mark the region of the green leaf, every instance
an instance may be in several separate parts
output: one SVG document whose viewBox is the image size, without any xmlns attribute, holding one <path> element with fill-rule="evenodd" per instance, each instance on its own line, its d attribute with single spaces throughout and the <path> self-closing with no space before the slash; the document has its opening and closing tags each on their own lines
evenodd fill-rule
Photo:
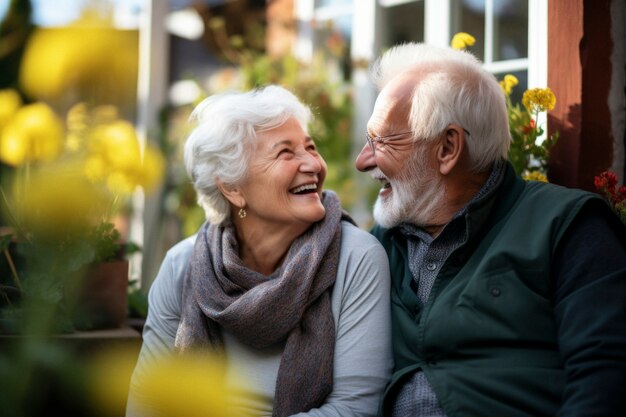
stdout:
<svg viewBox="0 0 626 417">
<path fill-rule="evenodd" d="M 4 250 L 8 249 L 13 237 L 13 235 L 11 234 L 6 234 L 8 235 L 4 235 L 0 236 L 0 251 L 4 251 Z"/>
</svg>

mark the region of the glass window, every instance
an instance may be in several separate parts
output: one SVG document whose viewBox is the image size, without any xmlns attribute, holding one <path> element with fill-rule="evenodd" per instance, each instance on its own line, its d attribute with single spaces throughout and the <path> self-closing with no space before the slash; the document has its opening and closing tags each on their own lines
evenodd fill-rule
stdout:
<svg viewBox="0 0 626 417">
<path fill-rule="evenodd" d="M 317 8 L 329 6 L 348 5 L 352 5 L 352 0 L 315 0 L 315 8 Z"/>
<path fill-rule="evenodd" d="M 400 43 L 409 42 L 423 42 L 424 38 L 424 1 L 416 1 L 395 6 L 383 7 L 381 11 L 380 24 L 382 38 L 380 43 L 383 50 Z"/>
<path fill-rule="evenodd" d="M 450 27 L 451 33 L 450 39 L 456 32 L 465 32 L 471 34 L 476 39 L 476 43 L 472 46 L 470 50 L 474 54 L 480 59 L 484 61 L 485 53 L 484 49 L 485 45 L 485 0 L 451 0 L 451 23 Z"/>
<path fill-rule="evenodd" d="M 528 53 L 528 2 L 516 0 L 494 0 L 494 18 L 493 61 L 517 59 L 527 57 Z"/>
<path fill-rule="evenodd" d="M 472 34 L 477 40 L 476 44 L 470 50 L 485 62 L 495 62 L 526 58 L 528 54 L 528 0 L 451 0 L 451 36 L 455 33 L 460 31 Z"/>
</svg>

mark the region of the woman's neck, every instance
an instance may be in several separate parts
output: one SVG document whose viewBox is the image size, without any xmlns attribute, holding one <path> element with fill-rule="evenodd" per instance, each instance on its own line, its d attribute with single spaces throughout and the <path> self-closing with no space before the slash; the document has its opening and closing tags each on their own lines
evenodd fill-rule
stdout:
<svg viewBox="0 0 626 417">
<path fill-rule="evenodd" d="M 239 247 L 239 255 L 245 266 L 252 270 L 267 276 L 271 275 L 282 263 L 293 241 L 304 232 L 307 228 L 275 228 L 251 227 L 247 227 L 240 222 L 236 222 L 235 226 Z"/>
</svg>

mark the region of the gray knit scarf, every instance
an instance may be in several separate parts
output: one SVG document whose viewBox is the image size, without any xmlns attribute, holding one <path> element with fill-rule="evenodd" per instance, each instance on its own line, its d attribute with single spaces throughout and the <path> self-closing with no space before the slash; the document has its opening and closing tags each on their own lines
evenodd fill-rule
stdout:
<svg viewBox="0 0 626 417">
<path fill-rule="evenodd" d="M 220 352 L 224 346 L 219 329 L 225 329 L 245 344 L 255 348 L 264 348 L 285 340 L 285 345 L 278 371 L 273 412 L 274 417 L 287 416 L 321 406 L 332 389 L 335 326 L 331 309 L 330 292 L 336 277 L 340 248 L 342 218 L 352 221 L 341 209 L 338 197 L 332 192 L 326 190 L 323 194 L 323 204 L 326 210 L 324 219 L 314 224 L 293 242 L 280 268 L 268 277 L 246 268 L 239 257 L 235 229 L 231 226 L 222 227 L 206 224 L 200 229 L 183 286 L 182 302 L 183 308 L 175 342 L 176 349 L 182 353 L 200 348 Z"/>
</svg>

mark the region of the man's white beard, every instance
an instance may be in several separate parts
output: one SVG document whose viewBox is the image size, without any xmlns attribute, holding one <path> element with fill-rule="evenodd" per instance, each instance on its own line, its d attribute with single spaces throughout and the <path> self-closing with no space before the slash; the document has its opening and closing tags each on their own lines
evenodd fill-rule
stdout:
<svg viewBox="0 0 626 417">
<path fill-rule="evenodd" d="M 438 212 L 441 208 L 445 197 L 445 190 L 443 184 L 434 171 L 428 169 L 424 160 L 418 157 L 407 162 L 408 167 L 399 178 L 392 180 L 391 196 L 384 198 L 379 195 L 375 204 L 373 213 L 375 221 L 384 228 L 391 228 L 403 223 L 409 223 L 419 227 L 429 226 L 433 224 Z"/>
</svg>

